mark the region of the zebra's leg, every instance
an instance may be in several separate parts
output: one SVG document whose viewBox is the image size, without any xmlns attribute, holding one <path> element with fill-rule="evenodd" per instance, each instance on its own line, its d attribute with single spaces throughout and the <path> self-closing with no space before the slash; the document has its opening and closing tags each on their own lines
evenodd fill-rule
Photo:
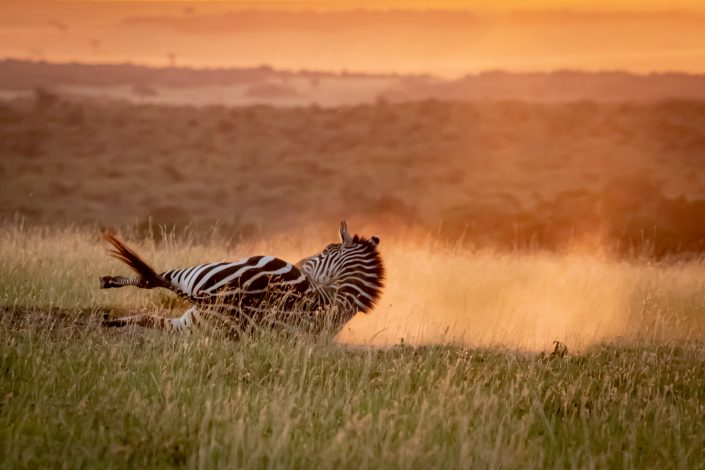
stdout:
<svg viewBox="0 0 705 470">
<path fill-rule="evenodd" d="M 104 319 L 102 325 L 106 327 L 124 327 L 129 325 L 133 325 L 165 331 L 169 333 L 181 333 L 191 331 L 194 326 L 199 327 L 207 324 L 211 331 L 219 332 L 228 337 L 236 339 L 240 337 L 243 332 L 239 324 L 231 318 L 216 309 L 201 308 L 197 306 L 193 306 L 180 317 L 176 318 L 169 318 L 156 315 L 144 314 L 123 317 L 112 319 Z"/>
<path fill-rule="evenodd" d="M 199 324 L 202 318 L 201 314 L 197 306 L 193 306 L 180 317 L 176 318 L 170 318 L 149 314 L 142 314 L 111 319 L 107 318 L 102 322 L 102 326 L 109 327 L 123 327 L 133 325 L 142 327 L 162 330 L 171 333 L 178 333 L 188 331 L 195 325 Z"/>
<path fill-rule="evenodd" d="M 199 310 L 201 322 L 209 326 L 211 332 L 218 334 L 222 334 L 227 337 L 233 339 L 239 339 L 244 333 L 241 323 L 235 318 L 224 311 L 216 307 L 203 307 Z"/>
<path fill-rule="evenodd" d="M 193 306 L 184 313 L 180 318 L 170 319 L 171 327 L 172 331 L 177 333 L 189 331 L 195 326 L 198 326 L 202 320 L 202 316 L 201 312 L 197 306 Z"/>
<path fill-rule="evenodd" d="M 99 278 L 100 282 L 100 289 L 119 288 L 125 286 L 139 286 L 139 279 L 135 278 L 129 278 L 121 276 L 103 276 Z"/>
<path fill-rule="evenodd" d="M 142 314 L 127 316 L 116 318 L 111 318 L 106 314 L 100 326 L 109 327 L 125 327 L 131 325 L 141 326 L 146 328 L 159 329 L 169 331 L 170 324 L 169 323 L 170 319 L 168 318 L 150 314 Z"/>
</svg>

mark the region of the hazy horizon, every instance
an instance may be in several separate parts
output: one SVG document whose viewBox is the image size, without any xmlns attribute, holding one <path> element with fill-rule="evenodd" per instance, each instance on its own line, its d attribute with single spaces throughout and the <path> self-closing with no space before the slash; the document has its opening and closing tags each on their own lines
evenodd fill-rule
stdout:
<svg viewBox="0 0 705 470">
<path fill-rule="evenodd" d="M 488 2 L 440 2 L 430 9 L 425 2 L 386 2 L 268 2 L 263 10 L 258 2 L 126 2 L 114 1 L 43 1 L 0 6 L 0 58 L 92 63 L 130 63 L 153 66 L 182 66 L 199 68 L 248 67 L 266 64 L 278 69 L 295 70 L 305 69 L 338 72 L 424 74 L 452 77 L 498 69 L 513 72 L 537 72 L 564 69 L 592 71 L 619 70 L 642 74 L 657 72 L 705 73 L 705 9 L 692 2 L 642 2 L 638 7 L 632 2 L 602 2 L 589 9 L 587 2 L 572 2 L 570 7 L 561 7 L 561 2 L 521 2 L 505 1 L 493 6 Z"/>
</svg>

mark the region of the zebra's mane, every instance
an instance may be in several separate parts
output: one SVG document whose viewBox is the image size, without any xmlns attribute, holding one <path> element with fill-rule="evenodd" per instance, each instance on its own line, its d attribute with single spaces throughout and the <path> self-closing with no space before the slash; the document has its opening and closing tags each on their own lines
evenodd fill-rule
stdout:
<svg viewBox="0 0 705 470">
<path fill-rule="evenodd" d="M 362 236 L 355 234 L 352 239 L 352 244 L 358 243 L 362 244 L 363 243 L 369 244 L 372 240 Z M 373 247 L 374 248 L 376 248 L 376 243 L 378 243 L 378 239 L 377 241 Z M 372 237 L 375 238 L 377 237 Z"/>
<path fill-rule="evenodd" d="M 371 240 L 364 237 L 358 237 L 358 235 L 354 235 L 353 239 L 353 243 L 365 244 L 370 252 L 371 256 L 370 260 L 373 264 L 374 268 L 373 272 L 375 276 L 372 283 L 374 287 L 368 287 L 367 293 L 371 295 L 371 299 L 362 298 L 366 308 L 362 310 L 365 313 L 374 308 L 381 296 L 382 290 L 384 287 L 385 275 L 385 271 L 381 256 L 377 249 L 378 241 L 377 237 L 373 237 L 376 241 Z"/>
</svg>

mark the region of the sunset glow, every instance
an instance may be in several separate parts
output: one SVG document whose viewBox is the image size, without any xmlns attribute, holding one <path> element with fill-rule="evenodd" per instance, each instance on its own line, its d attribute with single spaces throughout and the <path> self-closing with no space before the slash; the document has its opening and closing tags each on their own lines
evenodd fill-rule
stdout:
<svg viewBox="0 0 705 470">
<path fill-rule="evenodd" d="M 695 0 L 534 0 L 374 0 L 268 0 L 262 1 L 250 0 L 98 0 L 45 0 L 54 3 L 102 3 L 185 4 L 200 6 L 205 4 L 227 6 L 227 8 L 300 9 L 312 8 L 325 10 L 334 9 L 387 9 L 391 8 L 402 9 L 547 9 L 551 8 L 596 10 L 601 9 L 617 10 L 632 9 L 637 10 L 650 9 L 669 10 L 685 8 L 690 9 L 704 9 L 702 2 Z"/>
<path fill-rule="evenodd" d="M 267 64 L 279 68 L 341 71 L 421 73 L 455 76 L 491 69 L 526 71 L 561 69 L 604 70 L 616 69 L 644 73 L 659 71 L 705 72 L 705 10 L 699 2 L 636 2 L 478 1 L 404 2 L 298 1 L 250 2 L 124 1 L 100 0 L 76 2 L 52 1 L 7 4 L 0 8 L 0 56 L 37 60 L 96 62 L 219 67 Z"/>
</svg>

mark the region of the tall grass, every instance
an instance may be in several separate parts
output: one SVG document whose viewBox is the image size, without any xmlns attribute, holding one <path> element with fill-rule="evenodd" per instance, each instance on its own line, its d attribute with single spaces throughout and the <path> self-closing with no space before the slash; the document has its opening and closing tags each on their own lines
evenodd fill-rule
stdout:
<svg viewBox="0 0 705 470">
<path fill-rule="evenodd" d="M 309 467 L 444 468 L 541 466 L 702 468 L 705 461 L 705 425 L 704 268 L 700 262 L 666 265 L 620 262 L 593 255 L 472 253 L 423 241 L 381 240 L 388 271 L 387 289 L 376 311 L 354 319 L 336 338 L 298 339 L 266 332 L 237 342 L 201 333 L 179 337 L 137 330 L 102 330 L 90 320 L 105 311 L 182 310 L 163 293 L 124 289 L 104 292 L 97 289 L 97 275 L 123 272 L 123 267 L 108 257 L 97 233 L 71 228 L 25 228 L 16 225 L 0 228 L 0 297 L 4 306 L 0 327 L 0 459 L 6 467 L 69 466 Z M 158 269 L 261 253 L 278 255 L 294 261 L 320 248 L 326 240 L 265 240 L 256 244 L 227 246 L 216 238 L 129 240 Z M 568 344 L 572 354 L 562 359 L 540 354 L 555 338 Z"/>
<path fill-rule="evenodd" d="M 705 338 L 705 265 L 702 260 L 669 264 L 663 263 L 618 261 L 600 253 L 501 253 L 489 251 L 472 252 L 426 239 L 401 239 L 382 240 L 381 248 L 387 271 L 387 285 L 378 307 L 369 315 L 359 314 L 340 334 L 339 341 L 358 345 L 387 346 L 402 342 L 413 345 L 447 343 L 474 346 L 497 346 L 538 351 L 549 348 L 553 340 L 560 340 L 573 349 L 582 349 L 596 343 L 615 340 L 662 341 Z M 106 274 L 127 274 L 130 270 L 109 256 L 99 232 L 75 228 L 23 227 L 17 223 L 0 229 L 0 277 L 0 298 L 6 307 L 58 308 L 70 314 L 109 310 L 177 310 L 181 304 L 168 291 L 128 289 L 99 291 L 97 277 Z M 338 236 L 333 229 L 329 237 L 318 235 L 312 239 L 283 237 L 233 244 L 215 232 L 209 235 L 163 233 L 142 240 L 129 230 L 124 234 L 132 246 L 158 270 L 261 254 L 271 254 L 294 262 L 319 250 Z"/>
</svg>

